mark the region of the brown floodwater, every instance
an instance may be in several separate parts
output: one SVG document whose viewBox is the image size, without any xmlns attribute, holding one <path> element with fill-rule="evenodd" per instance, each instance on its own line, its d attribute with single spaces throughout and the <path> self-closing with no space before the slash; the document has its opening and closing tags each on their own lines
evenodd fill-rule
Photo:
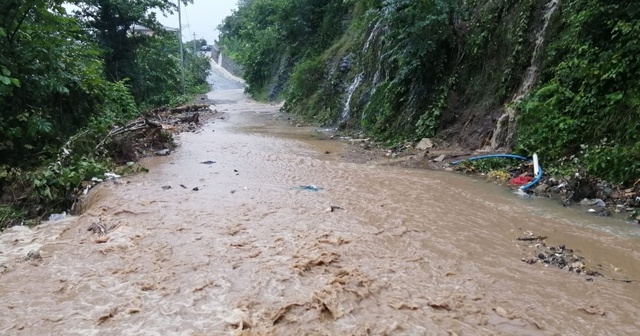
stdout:
<svg viewBox="0 0 640 336">
<path fill-rule="evenodd" d="M 592 217 L 545 200 L 522 200 L 504 187 L 454 173 L 403 168 L 374 163 L 353 163 L 340 158 L 349 148 L 344 142 L 320 139 L 310 128 L 291 126 L 277 114 L 278 106 L 250 102 L 239 89 L 212 93 L 225 117 L 205 126 L 200 132 L 179 135 L 180 149 L 170 156 L 144 160 L 151 172 L 100 185 L 89 194 L 84 214 L 34 228 L 14 227 L 0 235 L 0 335 L 640 335 L 640 326 L 636 314 L 640 301 L 640 284 L 615 281 L 608 278 L 640 279 L 638 228 L 621 221 Z M 586 266 L 599 265 L 606 277 L 588 277 L 538 263 L 530 266 L 520 260 L 534 249 L 515 240 L 526 230 L 548 237 L 548 244 L 565 244 L 585 258 Z M 92 235 L 87 229 L 98 222 L 110 229 L 106 236 Z M 42 260 L 22 261 L 29 251 L 39 251 Z M 294 189 L 303 185 L 316 185 L 320 191 Z M 329 213 L 331 205 L 342 208 Z M 209 159 L 215 164 L 200 164 Z"/>
</svg>

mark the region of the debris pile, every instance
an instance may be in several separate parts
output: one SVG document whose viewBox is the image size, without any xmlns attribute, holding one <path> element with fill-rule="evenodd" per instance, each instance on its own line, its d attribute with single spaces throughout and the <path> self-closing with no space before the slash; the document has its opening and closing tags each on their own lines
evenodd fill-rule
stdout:
<svg viewBox="0 0 640 336">
<path fill-rule="evenodd" d="M 582 171 L 575 172 L 573 176 L 557 177 L 544 176 L 540 182 L 531 189 L 526 191 L 529 195 L 534 195 L 551 198 L 559 199 L 564 206 L 577 205 L 586 207 L 585 211 L 598 216 L 610 216 L 612 212 L 629 214 L 628 219 L 640 225 L 640 216 L 637 210 L 640 206 L 640 180 L 630 188 L 625 188 L 619 185 L 615 185 L 601 179 L 594 178 Z M 513 162 L 495 159 L 496 160 L 470 161 L 464 161 L 448 168 L 468 174 L 480 174 L 492 179 L 507 181 L 512 185 L 519 186 L 529 183 L 534 178 L 533 166 L 532 162 Z"/>
<path fill-rule="evenodd" d="M 523 244 L 527 244 L 528 249 L 533 255 L 522 259 L 523 262 L 530 264 L 541 263 L 550 266 L 552 266 L 578 274 L 583 274 L 589 276 L 604 276 L 598 271 L 587 267 L 585 259 L 581 256 L 577 255 L 573 249 L 568 248 L 564 245 L 554 246 L 547 246 L 545 242 L 546 236 L 535 236 L 532 232 L 528 232 L 524 235 L 515 239 Z"/>
<path fill-rule="evenodd" d="M 143 157 L 154 156 L 167 156 L 171 154 L 176 145 L 173 138 L 174 135 L 183 132 L 194 132 L 207 120 L 218 116 L 218 111 L 210 109 L 209 105 L 199 104 L 187 105 L 174 108 L 161 108 L 152 110 L 141 117 L 125 125 L 113 128 L 95 148 L 96 152 L 111 157 L 115 163 L 119 165 L 118 172 L 125 175 L 142 171 L 148 170 L 136 163 Z M 94 177 L 89 181 L 83 181 L 80 187 L 74 193 L 73 197 L 75 201 L 71 208 L 73 212 L 83 197 L 87 195 L 89 190 L 103 182 L 111 180 L 118 184 L 121 176 L 112 172 L 104 173 L 104 178 Z"/>
<path fill-rule="evenodd" d="M 195 132 L 203 122 L 218 115 L 217 110 L 211 110 L 209 105 L 195 104 L 171 108 L 164 107 L 152 110 L 141 117 L 123 126 L 113 128 L 103 140 L 96 146 L 96 150 L 102 150 L 119 164 L 138 161 L 142 157 L 154 155 L 161 156 L 169 155 L 174 148 L 173 135 L 182 132 Z"/>
<path fill-rule="evenodd" d="M 451 167 L 453 170 L 469 174 L 480 174 L 485 175 L 490 178 L 502 180 L 508 180 L 510 184 L 520 186 L 528 183 L 534 178 L 534 170 L 532 162 L 525 162 L 508 159 L 498 158 L 494 159 L 471 161 L 467 160 Z"/>
</svg>

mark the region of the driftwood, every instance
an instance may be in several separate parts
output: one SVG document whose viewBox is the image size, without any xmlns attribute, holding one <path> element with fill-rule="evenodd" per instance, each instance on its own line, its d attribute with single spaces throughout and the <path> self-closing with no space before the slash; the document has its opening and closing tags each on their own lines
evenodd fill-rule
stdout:
<svg viewBox="0 0 640 336">
<path fill-rule="evenodd" d="M 518 237 L 517 240 L 520 241 L 533 241 L 544 240 L 548 238 L 545 236 L 532 236 L 530 237 Z"/>
<path fill-rule="evenodd" d="M 95 148 L 96 151 L 103 146 L 110 138 L 125 133 L 145 129 L 155 129 L 162 128 L 165 121 L 171 124 L 184 123 L 200 123 L 200 114 L 197 112 L 206 110 L 212 112 L 209 104 L 192 104 L 173 108 L 165 107 L 156 108 L 150 111 L 146 115 L 149 117 L 157 119 L 157 121 L 153 121 L 146 118 L 144 119 L 139 119 L 121 127 L 118 127 L 111 130 L 105 137 Z M 196 112 L 190 116 L 186 116 L 172 122 L 169 120 L 165 120 L 160 116 L 164 112 L 168 112 L 172 114 L 190 112 Z"/>
<path fill-rule="evenodd" d="M 83 136 L 88 133 L 89 133 L 89 130 L 85 130 L 69 138 L 69 139 L 60 149 L 57 162 L 62 163 L 71 153 L 69 149 L 73 143 L 74 142 L 79 138 Z"/>
<path fill-rule="evenodd" d="M 166 106 L 163 107 L 155 108 L 150 111 L 148 112 L 155 115 L 159 113 L 168 111 L 170 109 Z"/>
<path fill-rule="evenodd" d="M 181 118 L 178 122 L 183 123 L 189 123 L 193 122 L 194 123 L 199 124 L 199 117 L 200 117 L 199 113 L 195 113 L 195 114 Z"/>
<path fill-rule="evenodd" d="M 130 123 L 124 126 L 115 128 L 110 131 L 100 143 L 96 146 L 95 150 L 97 150 L 104 145 L 104 144 L 109 138 L 125 133 L 143 129 L 153 129 L 162 128 L 162 124 L 146 119 L 138 120 Z"/>
<path fill-rule="evenodd" d="M 191 105 L 185 105 L 169 109 L 169 112 L 173 114 L 174 113 L 195 112 L 199 111 L 208 110 L 210 109 L 210 105 L 206 104 L 195 104 Z"/>
</svg>

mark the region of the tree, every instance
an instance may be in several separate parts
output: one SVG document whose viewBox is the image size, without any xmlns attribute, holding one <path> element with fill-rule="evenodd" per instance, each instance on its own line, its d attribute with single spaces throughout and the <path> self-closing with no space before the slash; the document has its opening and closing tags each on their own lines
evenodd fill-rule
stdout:
<svg viewBox="0 0 640 336">
<path fill-rule="evenodd" d="M 0 165 L 25 166 L 40 162 L 59 146 L 67 137 L 86 124 L 101 110 L 101 106 L 111 91 L 112 84 L 104 80 L 99 52 L 75 19 L 66 16 L 60 1 L 33 0 L 27 1 L 11 0 L 0 5 L 0 71 L 4 79 L 0 78 L 0 105 L 3 109 L 0 119 Z"/>
<path fill-rule="evenodd" d="M 135 25 L 141 25 L 157 31 L 162 29 L 156 17 L 156 12 L 163 14 L 171 14 L 178 7 L 170 0 L 76 0 L 75 4 L 80 8 L 75 15 L 88 27 L 91 35 L 95 37 L 98 44 L 102 49 L 105 65 L 105 73 L 110 80 L 117 81 L 126 78 L 134 79 L 136 75 L 135 67 L 136 49 L 148 41 L 149 37 L 144 35 L 131 35 L 131 28 Z M 184 4 L 190 3 L 194 0 L 183 0 Z"/>
</svg>

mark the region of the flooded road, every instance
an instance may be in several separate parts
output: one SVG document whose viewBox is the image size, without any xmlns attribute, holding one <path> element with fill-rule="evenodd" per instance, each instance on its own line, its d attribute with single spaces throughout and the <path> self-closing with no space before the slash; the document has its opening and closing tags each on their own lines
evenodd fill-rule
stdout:
<svg viewBox="0 0 640 336">
<path fill-rule="evenodd" d="M 630 235 L 602 230 L 593 218 L 569 214 L 562 208 L 524 201 L 506 192 L 501 187 L 446 172 L 405 169 L 374 164 L 354 164 L 340 158 L 349 148 L 341 142 L 315 139 L 307 128 L 296 128 L 276 119 L 278 106 L 251 102 L 238 90 L 222 90 L 210 94 L 226 118 L 207 125 L 201 132 L 180 134 L 181 148 L 171 156 L 148 159 L 144 163 L 151 172 L 98 186 L 90 195 L 83 215 L 34 228 L 14 227 L 0 235 L 0 335 L 640 335 L 640 323 L 635 315 L 640 301 L 640 285 L 579 275 L 540 264 L 528 265 L 520 261 L 529 251 L 515 240 L 527 230 L 549 237 L 548 244 L 565 244 L 584 256 L 588 265 L 602 264 L 606 276 L 640 279 L 638 239 Z M 92 235 L 86 229 L 97 222 L 112 230 L 105 236 Z M 42 259 L 22 260 L 31 250 L 40 252 Z M 321 191 L 298 190 L 301 185 L 316 185 Z"/>
</svg>

